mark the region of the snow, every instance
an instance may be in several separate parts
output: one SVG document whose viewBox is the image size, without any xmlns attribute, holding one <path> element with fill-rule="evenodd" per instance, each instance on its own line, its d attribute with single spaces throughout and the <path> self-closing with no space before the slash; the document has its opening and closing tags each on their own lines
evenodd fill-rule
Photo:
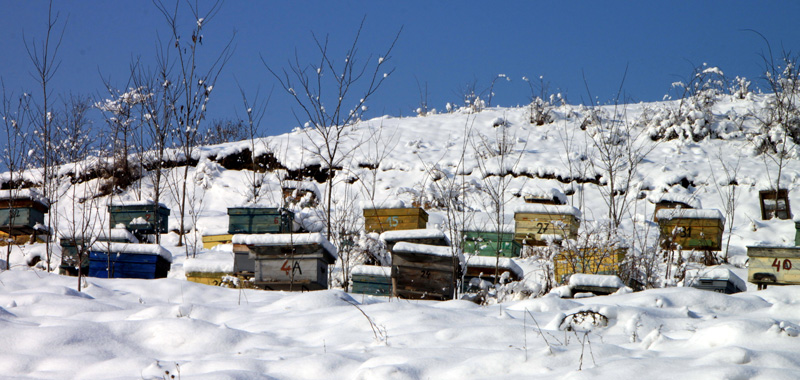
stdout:
<svg viewBox="0 0 800 380">
<path fill-rule="evenodd" d="M 515 263 L 513 259 L 503 257 L 477 256 L 470 256 L 466 258 L 467 266 L 494 268 L 496 264 L 502 269 L 509 270 L 521 278 L 524 274 L 522 268 Z M 500 262 L 497 262 L 498 258 Z"/>
<path fill-rule="evenodd" d="M 687 193 L 676 192 L 674 193 L 666 193 L 658 195 L 654 195 L 651 199 L 652 203 L 667 202 L 678 202 L 686 204 L 695 209 L 699 209 L 702 208 L 700 200 L 697 197 Z"/>
<path fill-rule="evenodd" d="M 92 245 L 90 250 L 96 252 L 101 252 L 122 253 L 133 254 L 156 255 L 160 256 L 170 262 L 172 262 L 173 256 L 168 250 L 157 244 L 140 244 L 105 242 L 97 242 Z"/>
<path fill-rule="evenodd" d="M 334 256 L 338 255 L 336 247 L 332 244 L 320 233 L 315 232 L 313 233 L 275 234 L 237 234 L 232 236 L 232 244 L 240 244 L 256 246 L 278 246 L 301 245 L 309 245 L 316 244 L 320 245 L 326 250 Z"/>
<path fill-rule="evenodd" d="M 437 229 L 413 229 L 409 230 L 396 230 L 383 232 L 380 236 L 381 241 L 391 242 L 414 239 L 446 239 L 444 232 Z"/>
<path fill-rule="evenodd" d="M 581 218 L 581 211 L 575 207 L 568 205 L 558 205 L 536 204 L 522 204 L 514 207 L 514 213 L 536 213 L 540 214 L 563 215 L 572 215 L 577 218 Z"/>
<path fill-rule="evenodd" d="M 387 266 L 361 265 L 357 265 L 350 270 L 350 274 L 353 275 L 373 276 L 380 277 L 391 277 L 391 267 Z"/>
<path fill-rule="evenodd" d="M 386 199 L 388 200 L 376 201 L 366 200 L 361 202 L 359 205 L 360 208 L 365 210 L 370 209 L 389 209 L 406 208 L 406 205 L 404 201 L 397 199 Z"/>
<path fill-rule="evenodd" d="M 18 200 L 29 199 L 33 201 L 41 203 L 46 206 L 50 206 L 50 203 L 38 190 L 34 189 L 28 188 L 24 189 L 0 190 L 0 200 L 7 200 L 16 199 Z"/>
<path fill-rule="evenodd" d="M 696 284 L 701 280 L 722 280 L 729 281 L 734 284 L 735 287 L 742 290 L 746 290 L 747 288 L 746 282 L 732 271 L 732 268 L 726 265 L 719 265 L 717 266 L 708 267 L 698 271 L 688 283 L 688 286 L 692 286 Z"/>
<path fill-rule="evenodd" d="M 233 273 L 234 263 L 234 258 L 231 251 L 224 252 L 222 251 L 209 251 L 203 253 L 197 257 L 186 259 L 183 265 L 185 273 L 197 272 L 208 273 Z"/>
<path fill-rule="evenodd" d="M 70 239 L 89 240 L 94 239 L 97 241 L 124 241 L 132 243 L 138 243 L 138 240 L 131 232 L 124 228 L 115 228 L 109 229 L 103 228 L 92 232 L 82 233 L 77 233 L 73 236 L 63 233 L 61 235 L 61 239 Z"/>
<path fill-rule="evenodd" d="M 567 196 L 560 190 L 556 188 L 527 188 L 521 191 L 521 193 L 525 198 L 529 198 L 547 200 L 556 200 L 562 204 L 567 204 Z"/>
<path fill-rule="evenodd" d="M 151 200 L 125 200 L 123 201 L 114 201 L 110 204 L 113 206 L 153 206 L 157 204 Z M 160 202 L 156 205 L 163 208 L 169 208 L 163 203 Z"/>
<path fill-rule="evenodd" d="M 434 256 L 449 257 L 453 257 L 453 252 L 451 247 L 420 244 L 405 242 L 398 242 L 393 248 L 393 252 L 416 253 L 425 254 Z M 460 251 L 458 253 L 459 257 L 461 257 Z"/>
<path fill-rule="evenodd" d="M 715 209 L 661 209 L 656 214 L 656 219 L 661 220 L 667 220 L 684 218 L 697 219 L 716 219 L 721 220 L 724 225 L 725 218 L 719 210 Z"/>
<path fill-rule="evenodd" d="M 621 288 L 625 286 L 621 279 L 617 276 L 613 275 L 606 275 L 584 274 L 577 273 L 569 276 L 569 286 L 571 287 L 582 286 L 616 288 Z"/>
</svg>

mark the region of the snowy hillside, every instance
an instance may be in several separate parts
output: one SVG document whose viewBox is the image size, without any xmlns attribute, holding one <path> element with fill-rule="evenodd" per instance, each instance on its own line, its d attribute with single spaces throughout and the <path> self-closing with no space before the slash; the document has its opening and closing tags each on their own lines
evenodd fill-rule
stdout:
<svg viewBox="0 0 800 380">
<path fill-rule="evenodd" d="M 574 378 L 794 378 L 800 362 L 798 291 L 793 285 L 756 292 L 754 284 L 747 284 L 748 292 L 730 296 L 683 287 L 705 270 L 702 253 L 687 250 L 667 262 L 658 247 L 658 229 L 653 220 L 656 201 L 677 201 L 702 209 L 717 209 L 727 222 L 716 260 L 746 279 L 747 245 L 794 246 L 795 224 L 792 218 L 762 220 L 758 192 L 776 187 L 788 190 L 790 204 L 800 205 L 800 149 L 771 125 L 764 125 L 771 95 L 749 94 L 741 98 L 721 94 L 705 107 L 687 107 L 682 100 L 590 108 L 570 105 L 480 109 L 465 107 L 446 113 L 409 118 L 379 117 L 346 127 L 333 163 L 332 240 L 337 247 L 350 237 L 362 248 L 370 242 L 363 230 L 362 208 L 391 204 L 420 205 L 429 212 L 428 228 L 443 230 L 453 242 L 462 229 L 513 231 L 515 209 L 526 206 L 525 197 L 557 196 L 576 208 L 582 220 L 577 240 L 628 248 L 627 260 L 651 269 L 629 275 L 650 289 L 643 292 L 569 300 L 548 293 L 542 272 L 548 268 L 540 253 L 515 260 L 525 274 L 525 292 L 479 305 L 465 301 L 408 301 L 343 293 L 342 266 L 359 264 L 363 257 L 332 265 L 332 290 L 303 293 L 227 289 L 186 282 L 184 265 L 225 265 L 231 251 L 202 249 L 201 236 L 227 233 L 227 208 L 245 205 L 286 206 L 293 209 L 299 229 L 324 232 L 329 157 L 319 152 L 325 141 L 312 128 L 260 139 L 194 148 L 191 159 L 170 151 L 160 201 L 170 209 L 169 230 L 180 229 L 180 203 L 169 188 L 181 184 L 185 163 L 190 163 L 185 231 L 188 247 L 179 246 L 176 232 L 163 235 L 162 244 L 174 257 L 168 280 L 109 280 L 86 278 L 84 292 L 76 292 L 77 279 L 44 272 L 57 272 L 61 254 L 55 244 L 49 269 L 44 244 L 15 245 L 8 258 L 12 270 L 0 273 L 0 350 L 7 376 L 22 378 L 162 378 L 168 370 L 178 378 L 353 378 L 357 379 Z M 94 229 L 107 228 L 107 204 L 153 199 L 154 176 L 146 158 L 131 184 L 111 195 L 100 195 L 111 179 L 98 173 L 113 160 L 101 157 L 61 167 L 52 213 L 62 236 L 88 215 Z M 311 190 L 319 201 L 287 205 L 281 189 L 291 187 Z M 266 171 L 260 175 L 250 170 L 251 151 Z M 30 183 L 41 177 L 38 169 L 23 173 Z"/>
</svg>

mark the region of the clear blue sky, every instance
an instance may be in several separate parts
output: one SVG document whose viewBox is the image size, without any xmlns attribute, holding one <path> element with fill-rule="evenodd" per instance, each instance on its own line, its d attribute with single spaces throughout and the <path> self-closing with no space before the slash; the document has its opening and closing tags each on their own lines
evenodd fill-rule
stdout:
<svg viewBox="0 0 800 380">
<path fill-rule="evenodd" d="M 369 118 L 383 114 L 409 115 L 419 102 L 417 81 L 428 86 L 430 106 L 442 110 L 446 102 L 459 102 L 458 89 L 475 80 L 481 90 L 498 74 L 507 74 L 512 80 L 496 84 L 493 105 L 508 106 L 527 103 L 530 90 L 521 77 L 544 77 L 553 92 L 562 92 L 573 105 L 588 100 L 582 77 L 584 71 L 593 95 L 603 103 L 614 97 L 627 65 L 628 73 L 624 88 L 626 96 L 636 101 L 659 101 L 669 90 L 672 82 L 685 78 L 695 66 L 704 62 L 721 68 L 728 77 L 745 76 L 758 83 L 764 68 L 760 53 L 767 51 L 760 37 L 743 29 L 755 29 L 768 38 L 775 50 L 784 49 L 800 53 L 800 28 L 797 24 L 800 1 L 681 1 L 675 2 L 581 1 L 228 1 L 205 31 L 204 52 L 212 56 L 236 29 L 235 54 L 222 75 L 211 101 L 209 118 L 232 118 L 243 112 L 236 80 L 249 92 L 269 92 L 275 83 L 262 64 L 260 56 L 276 68 L 282 68 L 297 49 L 302 62 L 311 62 L 313 50 L 311 32 L 330 35 L 333 55 L 339 57 L 353 37 L 361 18 L 367 16 L 361 55 L 383 51 L 402 25 L 403 29 L 390 64 L 397 69 L 370 104 Z M 120 86 L 125 85 L 132 58 L 139 56 L 146 64 L 153 61 L 157 36 L 168 37 L 163 18 L 150 1 L 71 1 L 59 1 L 54 5 L 62 20 L 67 22 L 60 54 L 61 66 L 52 83 L 55 94 L 103 94 L 101 74 Z M 35 92 L 36 86 L 28 74 L 33 68 L 24 50 L 23 37 L 41 39 L 45 29 L 47 2 L 1 0 L 0 25 L 0 74 L 9 90 Z M 296 126 L 290 99 L 276 87 L 262 133 L 266 134 L 282 133 Z"/>
</svg>

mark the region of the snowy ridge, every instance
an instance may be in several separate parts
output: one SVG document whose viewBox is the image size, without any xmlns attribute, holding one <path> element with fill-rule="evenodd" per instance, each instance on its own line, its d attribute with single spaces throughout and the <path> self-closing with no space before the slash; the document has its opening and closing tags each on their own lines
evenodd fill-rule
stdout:
<svg viewBox="0 0 800 380">
<path fill-rule="evenodd" d="M 661 209 L 656 214 L 656 218 L 660 220 L 667 220 L 683 218 L 700 219 L 716 219 L 721 220 L 724 225 L 725 219 L 720 210 L 714 209 Z"/>
<path fill-rule="evenodd" d="M 431 228 L 432 229 L 420 229 L 398 230 L 387 231 L 380 234 L 380 240 L 389 242 L 410 239 L 435 239 L 437 238 L 446 239 L 446 236 L 443 231 Z"/>
<path fill-rule="evenodd" d="M 172 262 L 173 258 L 172 254 L 168 250 L 157 244 L 137 244 L 125 243 L 103 242 L 98 242 L 93 244 L 90 250 L 96 252 L 111 252 L 112 254 L 116 253 L 137 254 L 156 255 L 160 256 L 170 262 Z"/>
</svg>

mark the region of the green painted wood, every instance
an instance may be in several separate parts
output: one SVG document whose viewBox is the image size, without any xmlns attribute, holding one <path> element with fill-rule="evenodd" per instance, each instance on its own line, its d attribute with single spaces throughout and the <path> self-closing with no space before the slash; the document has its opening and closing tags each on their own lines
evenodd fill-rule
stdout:
<svg viewBox="0 0 800 380">
<path fill-rule="evenodd" d="M 519 257 L 521 252 L 522 246 L 519 242 L 514 240 L 514 233 L 500 233 L 488 231 L 463 231 L 464 238 L 463 247 L 464 253 L 475 254 L 481 256 L 488 256 L 493 257 L 497 255 L 499 245 L 501 257 Z M 502 243 L 498 243 L 498 235 L 500 242 Z"/>
<path fill-rule="evenodd" d="M 370 283 L 362 282 L 356 282 L 354 281 L 351 286 L 351 293 L 364 294 L 379 296 L 392 296 L 392 287 L 391 283 L 387 284 Z"/>
<path fill-rule="evenodd" d="M 274 208 L 228 208 L 229 222 L 228 234 L 250 234 L 273 233 L 290 233 L 294 215 L 291 211 Z"/>
<path fill-rule="evenodd" d="M 0 209 L 0 230 L 6 232 L 11 231 L 11 235 L 30 234 L 34 233 L 34 226 L 37 224 L 44 224 L 44 214 L 39 209 L 31 207 L 25 207 L 23 208 L 16 208 Z"/>
<path fill-rule="evenodd" d="M 123 224 L 128 231 L 144 234 L 149 234 L 164 233 L 168 231 L 168 218 L 171 211 L 167 208 L 152 204 L 154 205 L 114 205 L 108 206 L 110 217 L 109 223 L 112 229 L 119 224 Z M 147 223 L 143 224 L 133 224 L 132 221 L 138 218 L 144 219 Z"/>
<path fill-rule="evenodd" d="M 353 282 L 367 283 L 386 284 L 391 285 L 391 276 L 380 276 L 358 275 L 352 275 L 351 277 Z"/>
<path fill-rule="evenodd" d="M 800 221 L 796 221 L 798 222 L 795 222 L 796 229 L 795 244 L 796 246 L 800 246 Z"/>
</svg>

